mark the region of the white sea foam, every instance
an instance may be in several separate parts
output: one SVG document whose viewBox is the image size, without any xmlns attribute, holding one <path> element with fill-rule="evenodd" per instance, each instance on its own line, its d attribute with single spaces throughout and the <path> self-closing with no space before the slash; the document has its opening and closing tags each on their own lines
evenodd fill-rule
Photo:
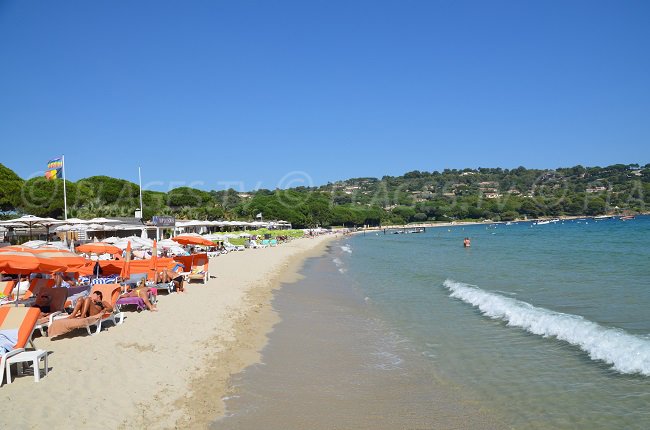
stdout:
<svg viewBox="0 0 650 430">
<path fill-rule="evenodd" d="M 343 245 L 339 248 L 341 248 L 341 250 L 350 254 L 352 253 L 352 250 L 350 246 L 348 245 Z"/>
<path fill-rule="evenodd" d="M 347 270 L 344 266 L 344 264 L 342 260 L 337 257 L 332 260 L 335 264 L 337 267 L 339 272 L 342 273 L 346 273 Z"/>
<path fill-rule="evenodd" d="M 603 327 L 580 316 L 561 313 L 537 307 L 522 301 L 485 291 L 480 288 L 448 279 L 442 285 L 451 291 L 450 296 L 459 299 L 476 307 L 485 315 L 491 318 L 506 321 L 509 326 L 519 327 L 531 333 L 545 337 L 553 336 L 581 348 L 594 360 L 601 360 L 612 365 L 613 369 L 621 373 L 638 373 L 650 377 L 650 341 L 630 334 L 620 329 Z"/>
</svg>

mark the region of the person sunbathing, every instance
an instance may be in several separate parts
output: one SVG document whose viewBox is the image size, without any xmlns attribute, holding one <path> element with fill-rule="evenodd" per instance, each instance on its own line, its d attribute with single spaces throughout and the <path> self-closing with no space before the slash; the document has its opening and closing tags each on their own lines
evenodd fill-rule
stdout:
<svg viewBox="0 0 650 430">
<path fill-rule="evenodd" d="M 138 283 L 136 287 L 122 295 L 121 297 L 138 297 L 142 299 L 145 304 L 146 308 L 151 311 L 158 311 L 155 305 L 150 302 L 148 295 L 148 288 L 146 285 L 146 281 L 143 277 Z"/>
<path fill-rule="evenodd" d="M 167 283 L 174 282 L 174 287 L 177 292 L 184 292 L 183 281 L 183 276 L 179 273 L 172 270 L 164 270 L 157 274 L 156 279 L 155 278 L 156 283 Z"/>
<path fill-rule="evenodd" d="M 113 308 L 110 303 L 103 300 L 103 296 L 100 291 L 96 291 L 91 294 L 91 296 L 84 299 L 79 299 L 76 304 L 72 312 L 67 318 L 84 318 L 100 314 L 104 314 L 108 312 L 112 312 Z"/>
</svg>

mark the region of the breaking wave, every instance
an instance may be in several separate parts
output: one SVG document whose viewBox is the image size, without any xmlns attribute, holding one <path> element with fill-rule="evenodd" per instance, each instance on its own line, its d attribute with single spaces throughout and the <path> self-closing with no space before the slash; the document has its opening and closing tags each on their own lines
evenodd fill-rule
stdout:
<svg viewBox="0 0 650 430">
<path fill-rule="evenodd" d="M 442 285 L 451 292 L 450 296 L 461 300 L 479 309 L 485 316 L 506 321 L 508 326 L 519 327 L 531 333 L 545 337 L 553 337 L 579 347 L 594 360 L 601 360 L 611 365 L 613 369 L 621 373 L 630 374 L 638 373 L 650 377 L 650 341 L 630 334 L 621 329 L 604 327 L 580 316 L 561 313 L 537 307 L 519 300 L 485 291 L 480 288 L 448 279 Z"/>
</svg>

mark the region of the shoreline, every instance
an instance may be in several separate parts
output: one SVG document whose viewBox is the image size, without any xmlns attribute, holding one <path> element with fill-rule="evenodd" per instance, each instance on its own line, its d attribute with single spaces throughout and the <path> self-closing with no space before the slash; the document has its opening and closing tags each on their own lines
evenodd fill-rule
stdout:
<svg viewBox="0 0 650 430">
<path fill-rule="evenodd" d="M 440 222 L 428 222 L 414 223 L 395 225 L 390 225 L 359 228 L 351 233 L 358 233 L 366 231 L 379 231 L 391 229 L 397 230 L 401 229 L 418 228 L 427 228 L 450 227 L 473 225 L 482 225 L 516 223 L 522 223 L 531 222 L 552 220 L 556 219 L 560 221 L 587 219 L 598 219 L 598 217 L 609 217 L 606 219 L 621 217 L 622 215 L 618 214 L 616 215 L 568 215 L 553 217 L 548 216 L 544 217 L 525 219 L 517 219 L 510 221 L 495 221 L 491 220 L 475 221 L 462 221 Z M 641 212 L 633 216 L 643 216 L 650 215 L 650 212 Z"/>
<path fill-rule="evenodd" d="M 159 312 L 128 312 L 123 325 L 109 326 L 98 335 L 90 336 L 80 329 L 57 340 L 35 336 L 35 348 L 49 351 L 49 373 L 37 384 L 29 373 L 0 388 L 0 397 L 7 405 L 24 406 L 33 405 L 27 413 L 4 414 L 2 420 L 5 426 L 17 428 L 69 428 L 73 423 L 90 428 L 205 428 L 223 416 L 225 410 L 224 397 L 229 394 L 231 376 L 260 360 L 260 353 L 268 340 L 268 336 L 279 317 L 272 308 L 273 291 L 282 284 L 299 278 L 298 273 L 306 259 L 323 253 L 328 243 L 341 237 L 337 235 L 323 235 L 311 239 L 303 238 L 271 248 L 229 253 L 210 260 L 210 278 L 206 285 L 194 284 L 186 286 L 187 293 L 159 297 Z"/>
<path fill-rule="evenodd" d="M 186 416 L 200 418 L 191 422 L 186 421 L 182 424 L 205 426 L 224 417 L 225 413 L 225 398 L 234 392 L 231 384 L 232 376 L 261 361 L 262 351 L 269 341 L 269 335 L 281 318 L 272 305 L 274 292 L 285 284 L 294 282 L 303 278 L 299 273 L 307 259 L 322 255 L 330 242 L 340 237 L 337 235 L 317 236 L 318 244 L 297 254 L 293 260 L 283 262 L 266 284 L 255 287 L 249 290 L 245 299 L 249 308 L 248 314 L 242 316 L 236 321 L 234 339 L 226 342 L 226 349 L 207 360 L 208 371 L 194 378 L 191 383 L 190 395 L 183 406 L 187 412 Z M 230 363 L 228 368 L 223 368 L 223 363 Z"/>
</svg>

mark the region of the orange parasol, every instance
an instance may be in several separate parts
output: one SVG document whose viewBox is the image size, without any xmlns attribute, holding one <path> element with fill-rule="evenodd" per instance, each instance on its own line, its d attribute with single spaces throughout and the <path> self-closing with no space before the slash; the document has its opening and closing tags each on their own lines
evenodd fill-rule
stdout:
<svg viewBox="0 0 650 430">
<path fill-rule="evenodd" d="M 6 247 L 1 249 L 0 254 L 0 272 L 14 274 L 28 274 L 36 272 L 53 272 L 66 270 L 67 266 L 59 261 L 48 258 L 40 254 L 35 253 L 34 249 L 18 247 Z"/>
<path fill-rule="evenodd" d="M 157 253 L 157 240 L 154 240 L 153 243 L 152 253 L 151 262 L 151 268 L 153 271 L 153 278 L 155 282 L 157 275 L 157 262 L 158 258 Z"/>
<path fill-rule="evenodd" d="M 32 252 L 42 258 L 44 258 L 55 262 L 66 268 L 64 271 L 76 272 L 78 269 L 87 265 L 88 260 L 77 254 L 71 252 L 65 249 L 46 247 L 35 249 Z"/>
<path fill-rule="evenodd" d="M 116 255 L 121 255 L 122 250 L 116 246 L 107 243 L 101 242 L 96 242 L 92 243 L 89 243 L 79 246 L 75 249 L 79 252 L 88 253 L 94 253 L 99 254 L 106 253 Z"/>
<path fill-rule="evenodd" d="M 211 241 L 199 236 L 183 235 L 179 235 L 171 239 L 183 245 L 192 245 L 211 246 L 215 246 L 215 243 Z"/>
<path fill-rule="evenodd" d="M 130 241 L 128 241 L 126 251 L 126 255 L 123 266 L 121 271 L 120 276 L 123 280 L 130 278 L 130 268 L 131 252 L 132 250 Z"/>
</svg>

